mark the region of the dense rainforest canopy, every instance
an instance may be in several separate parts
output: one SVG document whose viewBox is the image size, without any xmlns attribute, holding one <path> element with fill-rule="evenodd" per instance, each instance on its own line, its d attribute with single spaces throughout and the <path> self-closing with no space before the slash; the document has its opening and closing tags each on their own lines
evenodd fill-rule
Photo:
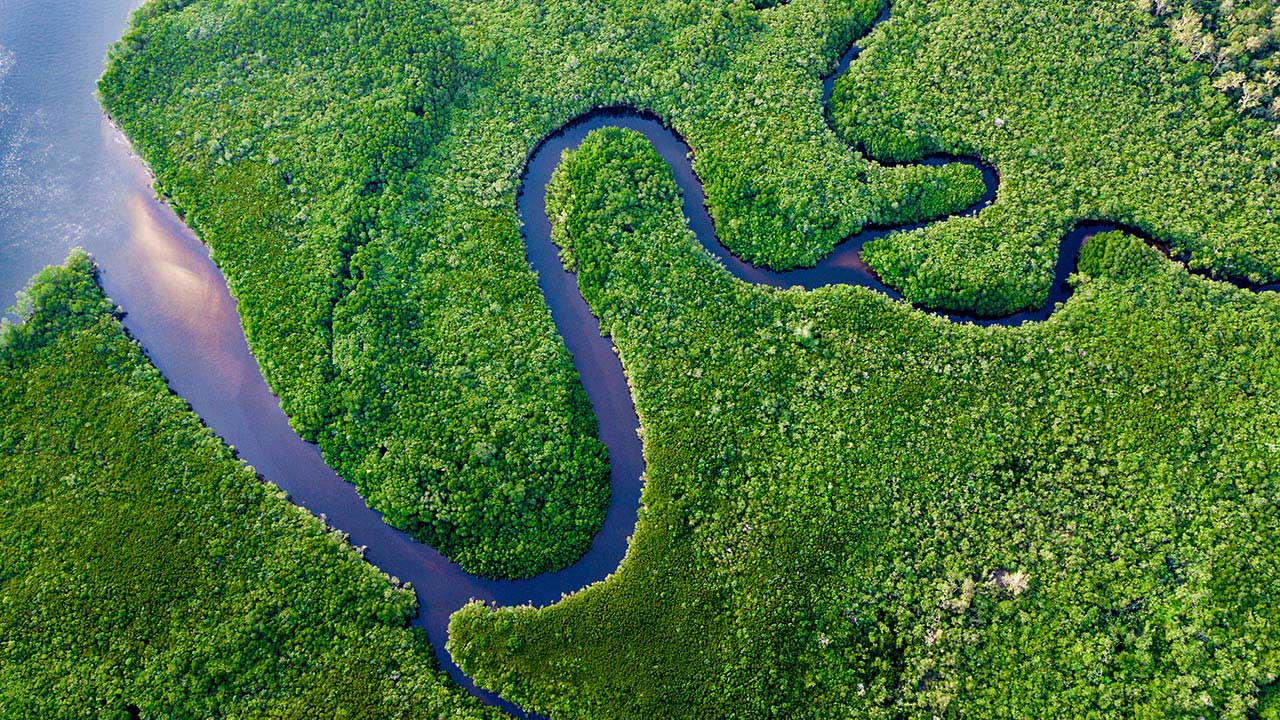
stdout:
<svg viewBox="0 0 1280 720">
<path fill-rule="evenodd" d="M 1214 88 L 1211 69 L 1186 57 L 1149 16 L 1125 1 L 1043 3 L 984 0 L 963 3 L 934 0 L 894 3 L 893 18 L 868 39 L 862 58 L 836 83 L 832 113 L 843 136 L 881 159 L 905 160 L 935 150 L 977 154 L 995 165 L 1001 176 L 998 202 L 975 218 L 958 219 L 868 245 L 863 257 L 887 282 L 924 304 L 996 314 L 1037 304 L 1044 295 L 1060 235 L 1080 220 L 1105 219 L 1138 227 L 1190 255 L 1191 266 L 1254 281 L 1280 278 L 1280 159 L 1270 123 L 1236 114 L 1231 99 Z"/>
<path fill-rule="evenodd" d="M 862 288 L 778 291 L 739 283 L 704 253 L 685 226 L 669 169 L 640 134 L 615 129 L 596 132 L 560 166 L 549 192 L 550 215 L 585 295 L 618 346 L 645 430 L 647 473 L 642 516 L 628 556 L 614 577 L 546 609 L 467 607 L 450 624 L 450 651 L 474 679 L 513 700 L 564 718 L 1243 717 L 1260 702 L 1279 703 L 1268 691 L 1280 671 L 1280 494 L 1280 299 L 1193 276 L 1133 236 L 1115 232 L 1094 237 L 1082 251 L 1075 295 L 1046 322 L 984 329 L 932 317 Z"/>
<path fill-rule="evenodd" d="M 881 160 L 908 160 L 931 150 L 978 155 L 997 165 L 1002 181 L 998 202 L 980 215 L 890 237 L 867 248 L 866 261 L 911 301 L 995 315 L 1037 305 L 1047 290 L 1058 237 L 1079 219 L 1108 218 L 1140 227 L 1190 253 L 1196 266 L 1261 281 L 1280 274 L 1280 194 L 1270 125 L 1240 116 L 1209 67 L 1188 56 L 1150 10 L 1131 0 L 1077 3 L 903 1 L 867 41 L 868 50 L 838 82 L 828 127 L 819 79 L 883 8 L 883 0 L 798 0 L 761 10 L 748 1 L 378 0 L 197 0 L 147 4 L 113 54 L 100 87 L 105 103 L 152 165 L 161 187 L 212 249 L 238 299 L 251 346 L 296 425 L 386 517 L 479 573 L 524 576 L 566 564 L 585 549 L 607 503 L 606 462 L 590 413 L 524 259 L 511 204 L 522 160 L 540 137 L 592 107 L 622 104 L 655 112 L 689 139 L 721 238 L 737 255 L 778 268 L 810 263 L 862 225 L 939 215 L 969 204 L 982 188 L 972 167 L 886 167 L 863 159 L 854 146 Z"/>
<path fill-rule="evenodd" d="M 1214 87 L 1236 99 L 1239 113 L 1280 121 L 1280 66 L 1277 62 L 1274 30 L 1280 11 L 1273 0 L 1140 0 L 1139 5 L 1170 27 L 1172 40 L 1190 57 L 1207 65 L 1211 75 L 1215 76 Z"/>
<path fill-rule="evenodd" d="M 181 0 L 146 4 L 112 55 L 100 88 L 104 102 L 155 170 L 158 185 L 211 248 L 238 301 L 251 347 L 295 424 L 385 517 L 477 573 L 519 577 L 566 565 L 585 550 L 607 507 L 607 465 L 590 410 L 525 259 L 513 206 L 523 160 L 543 136 L 594 107 L 625 105 L 655 113 L 688 139 L 721 240 L 739 256 L 777 269 L 811 263 L 859 227 L 941 216 L 970 204 L 983 188 L 973 167 L 910 165 L 929 152 L 979 156 L 1001 173 L 998 200 L 979 214 L 887 236 L 865 247 L 864 261 L 914 303 L 993 316 L 1039 305 L 1047 293 L 1060 236 L 1082 220 L 1111 219 L 1146 231 L 1204 274 L 1256 282 L 1280 278 L 1280 168 L 1270 112 L 1241 100 L 1268 85 L 1268 50 L 1231 29 L 1270 27 L 1255 3 L 897 0 L 823 107 L 821 79 L 884 7 L 884 0 L 608 0 Z M 543 610 L 469 607 L 454 619 L 450 651 L 481 684 L 557 717 L 1273 717 L 1280 713 L 1277 478 L 1280 308 L 1275 298 L 1195 276 L 1130 235 L 1106 234 L 1084 247 L 1075 296 L 1046 323 L 988 329 L 948 322 L 859 288 L 771 291 L 735 282 L 690 240 L 669 171 L 636 134 L 598 132 L 560 168 L 550 196 L 557 236 L 588 300 L 616 341 L 643 424 L 648 483 L 631 551 L 614 577 Z"/>
<path fill-rule="evenodd" d="M 0 638 L 0 718 L 247 717 L 314 718 L 319 708 L 340 709 L 331 716 L 353 718 L 499 718 L 444 679 L 423 636 L 405 625 L 416 609 L 413 594 L 366 564 L 340 537 L 260 480 L 166 388 L 164 380 L 125 333 L 96 284 L 88 258 L 76 252 L 63 267 L 50 268 L 34 280 L 19 309 L 27 322 L 0 328 Z"/>
</svg>

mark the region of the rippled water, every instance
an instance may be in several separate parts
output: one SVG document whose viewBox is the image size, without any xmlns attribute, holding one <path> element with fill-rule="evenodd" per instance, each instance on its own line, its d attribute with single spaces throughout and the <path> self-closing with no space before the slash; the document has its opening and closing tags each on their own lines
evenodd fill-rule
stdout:
<svg viewBox="0 0 1280 720">
<path fill-rule="evenodd" d="M 480 691 L 453 664 L 444 649 L 448 616 L 472 597 L 507 604 L 525 602 L 547 604 L 615 569 L 635 521 L 641 461 L 637 447 L 632 458 L 614 458 L 615 476 L 620 467 L 629 478 L 626 488 L 615 486 L 614 507 L 589 556 L 564 571 L 521 582 L 487 581 L 472 577 L 428 547 L 385 525 L 350 486 L 325 465 L 317 449 L 298 439 L 266 386 L 244 341 L 233 299 L 202 244 L 151 191 L 149 176 L 124 139 L 106 119 L 92 94 L 110 43 L 123 32 L 135 0 L 113 2 L 0 0 L 0 294 L 10 300 L 42 266 L 61 262 L 72 247 L 82 246 L 97 259 L 106 293 L 126 312 L 125 324 L 178 394 L 253 467 L 304 505 L 350 535 L 353 545 L 368 545 L 367 559 L 391 574 L 416 585 L 422 608 L 415 624 L 426 628 L 436 655 L 451 676 L 481 698 L 516 713 L 516 708 Z M 620 383 L 608 396 L 624 419 L 635 420 L 619 367 L 603 375 Z M 606 345 L 589 362 L 618 364 Z M 623 423 L 604 432 L 634 435 L 635 425 Z"/>
<path fill-rule="evenodd" d="M 92 93 L 109 44 L 122 33 L 135 0 L 62 1 L 0 0 L 0 298 L 8 301 L 41 266 L 62 261 L 70 248 L 80 244 L 113 266 L 126 253 L 132 224 L 130 204 L 151 196 L 149 191 L 120 159 L 127 152 L 104 121 Z"/>
<path fill-rule="evenodd" d="M 98 261 L 105 290 L 127 313 L 125 323 L 178 394 L 253 466 L 301 503 L 351 535 L 353 545 L 368 545 L 368 560 L 416 586 L 423 609 L 416 623 L 426 628 L 438 657 L 451 676 L 490 703 L 498 699 L 475 690 L 444 651 L 448 615 L 472 597 L 503 604 L 548 603 L 606 575 L 618 565 L 635 524 L 643 466 L 634 410 L 618 360 L 558 259 L 541 206 L 546 181 L 564 149 L 576 145 L 591 128 L 613 125 L 643 131 L 672 167 L 685 197 L 685 212 L 704 247 L 743 281 L 777 286 L 859 284 L 893 295 L 859 264 L 856 250 L 879 230 L 853 238 L 814 269 L 775 274 L 750 267 L 719 247 L 683 142 L 652 119 L 626 112 L 597 114 L 552 136 L 531 159 L 517 207 L 526 223 L 528 254 L 558 328 L 572 353 L 610 451 L 613 499 L 605 525 L 585 558 L 562 571 L 519 582 L 493 582 L 471 577 L 434 551 L 391 528 L 291 430 L 246 347 L 231 297 L 201 243 L 152 193 L 145 170 L 101 112 L 92 94 L 109 44 L 122 33 L 135 0 L 0 1 L 0 296 L 10 298 L 43 266 L 61 261 L 73 246 L 85 247 Z M 1065 299 L 1069 289 L 1064 282 L 1082 240 L 1107 225 L 1080 226 L 1064 239 L 1051 301 Z M 1041 309 L 989 322 L 1007 324 L 1042 319 L 1052 311 L 1051 302 Z M 974 211 L 995 197 L 995 176 L 987 169 L 988 195 Z"/>
</svg>

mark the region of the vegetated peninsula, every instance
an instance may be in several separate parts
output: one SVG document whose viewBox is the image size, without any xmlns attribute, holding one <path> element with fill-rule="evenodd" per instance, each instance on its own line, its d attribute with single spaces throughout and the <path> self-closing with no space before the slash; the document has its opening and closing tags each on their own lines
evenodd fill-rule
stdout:
<svg viewBox="0 0 1280 720">
<path fill-rule="evenodd" d="M 1002 181 L 997 202 L 980 214 L 889 237 L 866 247 L 865 262 L 910 299 L 935 308 L 998 315 L 1040 305 L 1052 277 L 1058 238 L 1080 219 L 1108 219 L 1146 230 L 1214 273 L 1260 281 L 1280 278 L 1280 196 L 1271 120 L 1240 113 L 1210 64 L 1168 25 L 1180 8 L 1122 0 L 1082 3 L 901 1 L 863 42 L 867 49 L 837 81 L 830 109 L 823 107 L 821 79 L 886 6 L 884 0 L 797 0 L 762 9 L 745 0 L 491 2 L 471 0 L 192 1 L 146 3 L 113 53 L 100 88 L 105 104 L 155 170 L 160 188 L 210 246 L 238 301 L 250 345 L 296 426 L 378 511 L 476 573 L 521 577 L 564 566 L 584 552 L 608 505 L 607 464 L 589 408 L 526 263 L 512 206 L 522 161 L 541 138 L 595 106 L 630 106 L 655 113 L 689 140 L 721 240 L 746 260 L 777 268 L 811 264 L 858 227 L 943 215 L 969 204 L 982 187 L 971 167 L 887 166 L 868 160 L 905 161 L 933 151 L 982 157 L 996 166 Z"/>
<path fill-rule="evenodd" d="M 647 466 L 643 513 L 626 560 L 615 576 L 545 609 L 469 607 L 451 619 L 449 650 L 475 681 L 520 704 L 564 718 L 1245 717 L 1250 710 L 1276 711 L 1275 679 L 1280 668 L 1280 516 L 1276 507 L 1280 465 L 1280 297 L 1197 277 L 1129 233 L 1098 234 L 1082 248 L 1073 296 L 1045 322 L 989 329 L 930 316 L 860 288 L 783 291 L 746 285 L 727 274 L 690 236 L 669 169 L 640 134 L 599 130 L 562 162 L 547 194 L 555 234 L 588 300 L 617 344 L 643 422 Z"/>
<path fill-rule="evenodd" d="M 861 227 L 940 220 L 867 243 L 862 260 L 910 303 L 857 287 L 778 291 L 737 281 L 691 237 L 670 168 L 641 136 L 617 128 L 595 132 L 564 159 L 546 192 L 554 240 L 619 353 L 643 428 L 646 487 L 629 555 L 610 578 L 543 609 L 468 606 L 452 620 L 449 651 L 478 684 L 555 718 L 1275 717 L 1280 715 L 1280 516 L 1275 507 L 1280 476 L 1280 301 L 1233 285 L 1280 279 L 1280 187 L 1269 13 L 1263 2 L 906 0 L 853 0 L 536 0 L 179 0 L 144 4 L 111 57 L 99 91 L 175 205 L 210 247 L 239 303 L 249 343 L 294 424 L 385 518 L 480 575 L 522 578 L 569 564 L 586 550 L 608 507 L 608 464 L 590 407 L 527 260 L 514 206 L 524 160 L 547 135 L 596 108 L 622 106 L 655 114 L 688 141 L 718 236 L 732 254 L 776 270 L 812 264 Z M 401 627 L 413 603 L 313 523 L 260 486 L 183 410 L 116 326 L 80 258 L 33 286 L 32 320 L 5 333 L 4 503 L 3 626 L 21 630 L 4 648 L 4 701 L 38 713 L 101 707 L 126 715 L 124 684 L 156 714 L 211 714 L 219 697 L 250 715 L 292 715 L 335 704 L 380 714 L 479 712 L 431 669 L 425 644 Z M 1083 246 L 1070 299 L 1043 322 L 985 329 L 920 307 L 995 317 L 1040 305 L 1048 293 L 1063 233 L 1090 219 L 1119 222 L 1171 251 L 1166 257 L 1135 233 L 1103 233 Z M 973 204 L 985 188 L 974 166 L 913 164 L 931 153 L 980 157 L 1000 173 L 996 202 L 973 217 L 941 218 Z M 864 46 L 824 103 L 823 80 L 854 41 Z M 111 506 L 154 527 L 107 522 Z M 79 613 L 43 616 L 50 596 Z"/>
<path fill-rule="evenodd" d="M 405 626 L 417 608 L 412 594 L 372 568 L 337 534 L 258 479 L 168 388 L 114 316 L 113 307 L 95 283 L 89 258 L 77 251 L 64 266 L 47 269 L 32 282 L 19 309 L 27 321 L 4 327 L 0 339 L 0 558 L 0 718 L 130 717 L 415 718 L 500 718 L 443 678 L 421 633 Z"/>
</svg>

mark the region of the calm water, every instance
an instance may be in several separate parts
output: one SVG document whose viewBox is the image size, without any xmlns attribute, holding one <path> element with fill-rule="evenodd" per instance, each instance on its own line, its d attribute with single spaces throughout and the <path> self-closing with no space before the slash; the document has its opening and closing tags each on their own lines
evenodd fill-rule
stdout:
<svg viewBox="0 0 1280 720">
<path fill-rule="evenodd" d="M 815 268 L 785 273 L 765 272 L 736 259 L 718 243 L 682 140 L 652 119 L 624 111 L 596 113 L 551 136 L 530 159 L 517 208 L 526 225 L 526 249 L 557 326 L 572 355 L 600 424 L 600 437 L 609 449 L 613 499 L 604 527 L 583 559 L 562 571 L 519 582 L 485 581 L 468 575 L 434 551 L 385 525 L 354 491 L 324 464 L 317 450 L 293 434 L 245 345 L 232 298 L 202 245 L 153 194 L 145 172 L 122 138 L 105 120 L 92 94 L 108 45 L 122 33 L 134 0 L 64 0 L 52 3 L 29 0 L 0 0 L 0 297 L 11 298 L 40 267 L 61 261 L 73 246 L 85 247 L 98 261 L 107 293 L 127 312 L 125 323 L 180 396 L 251 465 L 299 502 L 349 534 L 354 545 L 368 547 L 367 559 L 417 588 L 422 610 L 416 623 L 426 629 L 437 656 L 452 677 L 484 699 L 515 709 L 475 689 L 444 652 L 448 616 L 472 597 L 505 605 L 530 602 L 542 606 L 605 576 L 620 563 L 636 521 L 643 466 L 636 416 L 618 358 L 557 258 L 543 210 L 545 183 L 564 149 L 575 145 L 593 128 L 612 124 L 642 131 L 672 166 L 684 194 L 686 214 L 702 245 L 743 281 L 776 286 L 858 284 L 895 296 L 860 264 L 857 252 L 865 240 L 884 231 L 872 231 L 850 239 Z M 1050 302 L 1066 298 L 1065 280 L 1083 239 L 1108 225 L 1095 224 L 1079 227 L 1064 239 Z M 1013 324 L 1047 317 L 1052 304 L 1035 311 L 986 323 Z M 984 167 L 989 191 L 973 212 L 995 199 L 995 174 Z M 849 51 L 840 65 L 845 68 L 856 53 Z"/>
<path fill-rule="evenodd" d="M 579 296 L 576 307 L 564 309 L 582 329 L 581 342 L 570 341 L 580 373 L 598 379 L 588 385 L 601 424 L 601 439 L 611 446 L 613 505 L 588 555 L 570 568 L 523 582 L 487 581 L 472 577 L 428 547 L 385 525 L 353 489 L 324 464 L 317 449 L 296 437 L 263 380 L 244 340 L 234 303 L 202 244 L 153 194 L 144 167 L 104 117 L 93 95 L 108 46 L 122 33 L 135 2 L 0 0 L 0 290 L 6 305 L 39 268 L 62 261 L 72 247 L 82 246 L 96 258 L 105 290 L 126 313 L 125 324 L 180 396 L 261 474 L 290 493 L 292 499 L 350 534 L 352 545 L 369 547 L 365 557 L 389 573 L 416 586 L 421 608 L 416 624 L 426 629 L 436 655 L 453 678 L 484 699 L 517 714 L 517 709 L 475 688 L 445 653 L 448 615 L 472 598 L 503 604 L 547 604 L 606 575 L 618 566 L 636 521 L 642 465 L 635 415 L 619 363 Z"/>
<path fill-rule="evenodd" d="M 109 43 L 121 34 L 135 0 L 58 1 L 0 0 L 0 295 L 7 304 L 29 277 L 43 266 L 61 261 L 72 246 L 84 246 L 110 267 L 121 267 L 129 251 L 139 203 L 150 197 L 150 192 L 128 165 L 120 161 L 128 152 L 105 123 L 92 93 Z"/>
</svg>

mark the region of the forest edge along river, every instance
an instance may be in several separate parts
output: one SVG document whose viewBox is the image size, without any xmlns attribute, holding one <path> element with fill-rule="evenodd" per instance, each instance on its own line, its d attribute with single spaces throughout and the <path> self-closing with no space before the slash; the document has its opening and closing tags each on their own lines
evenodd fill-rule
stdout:
<svg viewBox="0 0 1280 720">
<path fill-rule="evenodd" d="M 351 486 L 324 464 L 316 447 L 303 441 L 292 431 L 245 345 L 233 304 L 223 285 L 214 303 L 201 302 L 205 336 L 227 356 L 221 366 L 242 365 L 245 372 L 235 373 L 241 393 L 255 400 L 244 413 L 226 419 L 208 411 L 218 400 L 216 392 L 201 403 L 191 386 L 207 385 L 208 376 L 189 373 L 190 346 L 161 347 L 149 339 L 151 332 L 131 314 L 125 321 L 177 393 L 187 399 L 206 422 L 264 476 L 363 549 L 365 559 L 387 573 L 414 586 L 421 608 L 414 624 L 425 628 L 436 656 L 450 676 L 482 700 L 523 718 L 521 710 L 476 686 L 458 669 L 445 649 L 449 616 L 473 598 L 498 605 L 546 605 L 607 577 L 622 561 L 637 520 L 644 467 L 638 420 L 619 358 L 578 290 L 576 277 L 562 266 L 545 211 L 546 187 L 564 152 L 575 149 L 591 131 L 609 126 L 641 132 L 669 165 L 680 189 L 686 220 L 701 245 L 722 267 L 743 282 L 780 288 L 857 284 L 896 299 L 901 295 L 883 283 L 859 261 L 859 251 L 867 240 L 929 223 L 866 229 L 845 240 L 815 266 L 785 271 L 764 270 L 736 257 L 718 241 L 685 141 L 653 115 L 630 108 L 602 108 L 577 117 L 541 141 L 530 154 L 522 174 L 516 204 L 528 258 L 560 336 L 566 344 L 599 424 L 598 436 L 609 454 L 611 499 L 605 521 L 586 554 L 566 569 L 518 581 L 490 580 L 470 575 L 433 549 L 384 523 Z M 1042 308 L 999 318 L 944 315 L 953 321 L 1009 326 L 1044 319 L 1071 293 L 1067 278 L 1074 269 L 1080 248 L 1087 237 L 1111 229 L 1135 230 L 1108 222 L 1085 222 L 1062 238 L 1052 288 Z M 203 245 L 188 231 L 173 234 L 181 243 L 151 247 L 159 263 L 156 278 L 183 303 L 183 274 L 218 275 Z M 981 168 L 987 188 L 983 197 L 963 214 L 974 214 L 995 200 L 998 181 L 993 169 L 973 159 L 931 155 L 923 163 L 965 162 Z M 139 237 L 153 237 L 146 226 L 179 221 L 155 206 L 137 208 Z M 857 52 L 856 46 L 842 58 L 837 72 L 846 68 Z"/>
<path fill-rule="evenodd" d="M 564 152 L 577 146 L 592 130 L 605 127 L 629 128 L 644 134 L 671 168 L 682 194 L 685 218 L 703 248 L 740 281 L 773 287 L 859 285 L 898 299 L 901 295 L 881 283 L 857 258 L 866 240 L 916 225 L 865 230 L 844 241 L 816 266 L 781 272 L 764 270 L 738 259 L 718 242 L 685 141 L 656 117 L 632 108 L 598 109 L 570 121 L 536 145 L 524 166 L 515 206 L 523 226 L 525 250 L 559 334 L 567 346 L 598 421 L 600 439 L 608 449 L 612 498 L 606 517 L 587 554 L 566 569 L 519 581 L 488 580 L 469 575 L 436 551 L 384 523 L 355 490 L 324 463 L 318 450 L 294 434 L 247 348 L 233 301 L 205 247 L 150 191 L 150 178 L 130 155 L 125 139 L 104 121 L 102 130 L 119 163 L 132 168 L 126 209 L 131 225 L 130 246 L 102 270 L 103 287 L 127 312 L 125 324 L 169 382 L 171 389 L 189 402 L 196 413 L 262 475 L 365 550 L 366 559 L 390 575 L 413 584 L 422 609 L 413 623 L 424 628 L 440 661 L 451 677 L 484 701 L 521 716 L 517 708 L 475 687 L 453 662 L 446 650 L 448 617 L 472 598 L 501 605 L 546 605 L 608 576 L 622 561 L 637 520 L 644 466 L 638 421 L 620 361 L 579 292 L 575 276 L 563 269 L 545 212 L 546 184 Z M 1073 271 L 1081 244 L 1091 235 L 1120 226 L 1101 222 L 1082 223 L 1062 238 L 1051 291 L 1043 307 L 1004 318 L 947 317 L 954 321 L 1011 326 L 1045 318 L 1071 293 L 1066 278 Z M 975 213 L 995 200 L 998 179 L 993 169 L 971 159 L 938 156 L 924 159 L 925 163 L 966 162 L 982 168 L 988 192 L 968 213 Z M 823 113 L 835 78 L 858 55 L 856 46 L 842 56 L 835 72 L 824 80 Z"/>
</svg>

